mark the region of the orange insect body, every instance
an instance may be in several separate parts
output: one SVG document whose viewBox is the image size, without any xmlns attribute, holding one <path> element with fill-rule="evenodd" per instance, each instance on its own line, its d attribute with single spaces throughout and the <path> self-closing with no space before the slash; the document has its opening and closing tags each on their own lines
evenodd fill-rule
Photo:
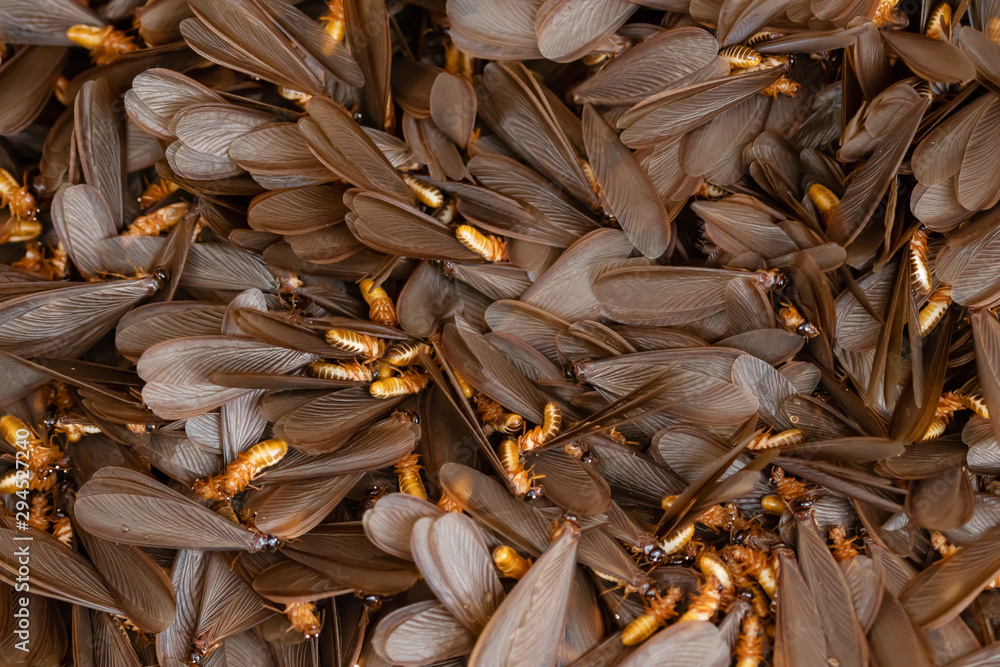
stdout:
<svg viewBox="0 0 1000 667">
<path fill-rule="evenodd" d="M 485 425 L 500 433 L 509 434 L 515 433 L 523 428 L 524 424 L 523 418 L 517 414 L 505 412 L 500 404 L 480 392 L 474 392 L 474 399 L 477 412 Z"/>
<path fill-rule="evenodd" d="M 771 481 L 775 484 L 778 493 L 782 499 L 788 502 L 807 492 L 808 487 L 801 481 L 791 477 L 786 477 L 782 469 L 776 467 L 772 469 Z"/>
<path fill-rule="evenodd" d="M 10 217 L 0 230 L 0 243 L 16 243 L 29 241 L 35 238 L 41 234 L 42 228 L 41 223 L 35 219 L 27 220 L 23 220 L 16 217 Z"/>
<path fill-rule="evenodd" d="M 282 86 L 278 86 L 278 92 L 281 97 L 290 101 L 296 102 L 303 105 L 313 97 L 311 94 L 289 88 Z"/>
<path fill-rule="evenodd" d="M 467 400 L 471 400 L 475 393 L 475 389 L 470 385 L 466 379 L 455 372 L 455 379 L 463 395 Z"/>
<path fill-rule="evenodd" d="M 724 505 L 715 505 L 707 509 L 698 518 L 696 522 L 713 531 L 724 530 L 729 531 L 742 528 L 746 523 L 740 514 L 738 508 L 732 503 L 727 503 Z"/>
<path fill-rule="evenodd" d="M 985 419 L 989 419 L 989 411 L 984 399 L 978 391 L 973 393 L 967 393 L 958 395 L 964 406 L 972 411 L 979 416 Z"/>
<path fill-rule="evenodd" d="M 729 545 L 724 549 L 723 553 L 729 563 L 740 567 L 757 581 L 769 598 L 774 599 L 777 585 L 775 573 L 771 563 L 771 557 L 764 552 L 739 545 Z"/>
<path fill-rule="evenodd" d="M 24 489 L 45 492 L 51 491 L 55 486 L 55 475 L 46 473 L 42 474 L 29 469 L 20 471 L 26 474 L 27 486 L 18 487 L 18 470 L 12 469 L 5 473 L 0 479 L 0 495 L 8 495 Z"/>
<path fill-rule="evenodd" d="M 509 438 L 503 441 L 499 447 L 499 457 L 503 467 L 514 487 L 515 495 L 522 497 L 538 488 L 532 485 L 536 477 L 532 474 L 530 469 L 526 469 L 520 461 L 520 450 L 516 440 Z"/>
<path fill-rule="evenodd" d="M 760 65 L 762 58 L 761 54 L 752 48 L 741 45 L 734 45 L 725 48 L 720 51 L 718 56 L 724 59 L 729 65 L 732 70 L 739 70 L 746 69 Z"/>
<path fill-rule="evenodd" d="M 921 294 L 926 294 L 930 292 L 932 282 L 930 270 L 928 263 L 928 235 L 923 229 L 918 229 L 913 235 L 909 243 L 909 258 L 912 283 L 915 291 Z"/>
<path fill-rule="evenodd" d="M 664 595 L 657 594 L 647 607 L 646 612 L 631 622 L 623 629 L 621 637 L 622 643 L 627 646 L 634 646 L 643 642 L 661 627 L 677 615 L 675 609 L 676 605 L 684 596 L 683 590 L 677 587 L 670 587 Z"/>
<path fill-rule="evenodd" d="M 52 523 L 52 527 L 51 534 L 58 540 L 67 546 L 72 546 L 73 535 L 72 523 L 68 516 L 58 516 Z"/>
<path fill-rule="evenodd" d="M 694 620 L 701 621 L 709 621 L 719 609 L 722 595 L 721 587 L 718 581 L 711 577 L 699 587 L 699 591 L 679 620 L 684 621 Z"/>
<path fill-rule="evenodd" d="M 721 595 L 719 606 L 727 609 L 734 599 L 735 589 L 732 576 L 728 567 L 716 554 L 705 551 L 698 558 L 697 565 L 708 581 L 717 583 Z"/>
<path fill-rule="evenodd" d="M 371 382 L 373 378 L 373 372 L 370 366 L 356 362 L 333 363 L 320 361 L 309 363 L 307 370 L 310 376 L 331 380 L 344 381 L 350 381 Z"/>
<path fill-rule="evenodd" d="M 545 405 L 543 413 L 543 423 L 524 433 L 517 441 L 521 452 L 527 452 L 537 448 L 556 437 L 562 426 L 562 413 L 557 404 L 549 402 Z"/>
<path fill-rule="evenodd" d="M 30 526 L 45 533 L 49 528 L 50 523 L 49 514 L 51 509 L 48 498 L 45 494 L 37 494 L 32 497 L 31 506 L 29 512 L 28 522 Z"/>
<path fill-rule="evenodd" d="M 1000 18 L 996 17 L 991 17 L 986 28 L 986 34 L 993 43 L 1000 44 Z"/>
<path fill-rule="evenodd" d="M 963 400 L 956 394 L 952 392 L 945 392 L 940 398 L 934 412 L 934 418 L 921 438 L 921 441 L 931 440 L 941 436 L 945 430 L 955 412 L 965 407 Z"/>
<path fill-rule="evenodd" d="M 932 547 L 941 554 L 943 561 L 951 558 L 961 551 L 961 547 L 949 543 L 941 533 L 937 531 L 932 531 L 930 538 L 930 542 Z M 1000 588 L 1000 575 L 997 575 L 987 583 L 986 588 L 988 590 Z"/>
<path fill-rule="evenodd" d="M 302 634 L 307 639 L 318 635 L 323 625 L 316 614 L 315 602 L 298 602 L 287 604 L 284 612 L 291 625 L 291 629 Z"/>
<path fill-rule="evenodd" d="M 936 7 L 927 20 L 925 34 L 929 37 L 936 39 L 947 39 L 947 32 L 951 24 L 952 12 L 951 7 L 947 2 L 943 2 Z"/>
<path fill-rule="evenodd" d="M 470 225 L 459 225 L 456 229 L 456 238 L 465 246 L 488 261 L 493 262 L 502 262 L 508 259 L 506 244 L 504 240 L 496 236 L 484 234 Z"/>
<path fill-rule="evenodd" d="M 381 357 L 385 354 L 386 344 L 383 340 L 365 334 L 361 334 L 347 330 L 328 330 L 325 337 L 328 344 L 335 348 L 369 360 L 373 360 Z"/>
<path fill-rule="evenodd" d="M 45 248 L 40 242 L 33 240 L 25 243 L 25 254 L 23 258 L 12 263 L 12 266 L 43 276 L 49 280 L 65 278 L 67 274 L 68 262 L 67 255 L 63 249 L 61 243 L 51 250 L 52 258 L 46 258 Z"/>
<path fill-rule="evenodd" d="M 493 559 L 502 577 L 519 580 L 525 575 L 532 565 L 532 560 L 523 557 L 511 547 L 504 545 L 495 548 L 493 552 Z"/>
<path fill-rule="evenodd" d="M 144 424 L 132 423 L 127 423 L 126 427 L 130 432 L 138 434 L 144 434 L 149 432 L 150 430 L 148 426 Z"/>
<path fill-rule="evenodd" d="M 827 224 L 832 217 L 836 208 L 839 204 L 839 198 L 827 187 L 819 183 L 813 183 L 808 190 L 808 196 L 819 213 L 822 220 Z"/>
<path fill-rule="evenodd" d="M 377 398 L 388 398 L 417 393 L 426 387 L 428 383 L 428 376 L 414 370 L 407 370 L 398 376 L 378 380 L 372 383 L 369 387 L 370 394 Z"/>
<path fill-rule="evenodd" d="M 704 198 L 715 199 L 725 196 L 726 190 L 719 186 L 703 181 L 698 190 L 697 195 Z"/>
<path fill-rule="evenodd" d="M 106 65 L 118 59 L 121 55 L 139 50 L 132 38 L 121 31 L 116 31 L 111 25 L 103 28 L 84 25 L 74 25 L 67 32 L 67 38 L 76 44 L 88 49 L 95 64 L 100 65 Z"/>
<path fill-rule="evenodd" d="M 667 535 L 658 545 L 663 551 L 665 555 L 671 555 L 680 551 L 686 547 L 691 541 L 695 532 L 695 525 L 692 523 L 678 529 Z M 677 499 L 677 495 L 671 495 L 663 498 L 661 502 L 661 507 L 665 510 L 669 509 Z"/>
<path fill-rule="evenodd" d="M 343 0 L 328 0 L 326 13 L 321 19 L 325 30 L 335 41 L 340 42 L 344 39 L 346 26 Z"/>
<path fill-rule="evenodd" d="M 419 201 L 426 206 L 432 209 L 436 209 L 440 207 L 444 204 L 444 196 L 440 189 L 429 184 L 423 182 L 407 174 L 400 174 L 400 177 L 407 186 Z"/>
<path fill-rule="evenodd" d="M 36 218 L 38 211 L 34 197 L 30 193 L 26 185 L 22 186 L 8 171 L 0 168 L 0 205 L 9 209 L 12 216 L 20 221 L 32 221 Z M 18 240 L 22 241 L 29 240 L 40 233 L 40 224 L 39 229 L 32 237 L 24 239 L 9 239 L 5 242 Z M 22 234 L 28 232 L 26 227 Z"/>
<path fill-rule="evenodd" d="M 736 649 L 736 667 L 758 667 L 763 659 L 764 647 L 764 628 L 760 617 L 754 613 L 750 613 L 743 620 L 741 632 L 738 639 Z"/>
<path fill-rule="evenodd" d="M 581 158 L 578 158 L 579 165 L 592 191 L 599 200 L 602 195 L 602 189 L 597 179 L 596 174 L 590 162 Z"/>
<path fill-rule="evenodd" d="M 179 189 L 179 185 L 171 181 L 162 178 L 160 181 L 150 184 L 139 198 L 140 207 L 145 210 L 149 208 Z"/>
<path fill-rule="evenodd" d="M 798 429 L 789 429 L 773 436 L 768 430 L 761 433 L 754 437 L 747 448 L 753 451 L 757 451 L 780 447 L 793 446 L 801 443 L 805 441 L 805 436 L 804 432 Z"/>
<path fill-rule="evenodd" d="M 431 354 L 431 348 L 426 344 L 410 342 L 403 342 L 395 345 L 386 352 L 384 359 L 390 364 L 397 367 L 407 366 L 415 361 L 421 352 L 427 354 Z"/>
<path fill-rule="evenodd" d="M 12 415 L 6 415 L 0 418 L 0 435 L 18 450 L 24 452 L 24 456 L 20 456 L 29 470 L 36 472 L 45 472 L 63 458 L 63 453 L 57 445 L 44 443 L 23 421 Z"/>
<path fill-rule="evenodd" d="M 830 528 L 829 534 L 832 542 L 831 551 L 835 559 L 839 562 L 847 561 L 857 556 L 858 552 L 854 545 L 855 538 L 847 539 L 844 526 L 838 525 Z"/>
<path fill-rule="evenodd" d="M 97 434 L 101 433 L 100 428 L 92 425 L 76 423 L 66 423 L 60 422 L 55 429 L 58 433 L 65 435 L 67 441 L 72 443 L 79 442 L 84 436 Z"/>
<path fill-rule="evenodd" d="M 446 512 L 462 512 L 463 508 L 450 496 L 446 492 L 442 491 L 439 499 L 436 504 L 438 507 Z"/>
<path fill-rule="evenodd" d="M 766 30 L 755 33 L 747 42 L 747 45 L 751 47 L 755 47 L 762 44 L 782 36 L 784 36 L 780 33 Z"/>
<path fill-rule="evenodd" d="M 395 464 L 394 469 L 398 477 L 400 492 L 426 500 L 427 494 L 419 472 L 423 467 L 419 463 L 419 455 L 414 453 L 407 456 Z"/>
<path fill-rule="evenodd" d="M 795 307 L 795 306 L 788 302 L 782 302 L 782 307 L 779 311 L 779 315 L 783 327 L 788 331 L 799 335 L 807 339 L 813 338 L 819 335 L 819 329 L 813 324 L 807 321 Z"/>
<path fill-rule="evenodd" d="M 202 498 L 216 500 L 228 500 L 244 490 L 261 471 L 279 462 L 288 452 L 288 444 L 278 438 L 260 442 L 242 453 L 226 467 L 225 471 L 207 479 L 197 480 L 194 485 L 194 493 Z"/>
<path fill-rule="evenodd" d="M 778 495 L 769 495 L 763 497 L 761 500 L 762 509 L 767 513 L 777 515 L 783 515 L 786 505 L 784 500 Z"/>
<path fill-rule="evenodd" d="M 896 22 L 895 12 L 898 0 L 879 0 L 872 15 L 872 20 L 876 25 L 876 27 L 881 28 Z"/>
<path fill-rule="evenodd" d="M 475 59 L 468 54 L 458 49 L 450 39 L 445 46 L 445 70 L 451 74 L 463 76 L 467 80 L 471 82 L 475 73 Z"/>
<path fill-rule="evenodd" d="M 918 322 L 921 336 L 926 336 L 932 331 L 945 315 L 952 302 L 952 286 L 941 283 L 931 294 L 923 308 L 919 311 Z"/>
<path fill-rule="evenodd" d="M 186 216 L 190 209 L 190 205 L 186 202 L 177 202 L 161 208 L 149 214 L 136 218 L 123 235 L 128 236 L 158 236 L 162 233 L 169 230 L 175 226 Z"/>
<path fill-rule="evenodd" d="M 395 326 L 398 320 L 394 303 L 383 288 L 375 285 L 371 279 L 362 279 L 359 284 L 362 296 L 369 307 L 369 319 L 373 322 L 387 326 Z"/>
</svg>

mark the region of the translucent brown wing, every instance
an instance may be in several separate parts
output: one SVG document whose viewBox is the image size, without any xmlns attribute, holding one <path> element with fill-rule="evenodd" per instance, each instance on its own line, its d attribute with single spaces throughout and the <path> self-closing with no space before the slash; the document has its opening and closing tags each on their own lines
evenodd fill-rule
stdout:
<svg viewBox="0 0 1000 667">
<path fill-rule="evenodd" d="M 389 15 L 384 3 L 376 0 L 344 0 L 344 11 L 347 39 L 364 81 L 361 93 L 365 113 L 375 124 L 377 128 L 391 131 L 390 75 L 392 42 L 390 34 Z"/>
<path fill-rule="evenodd" d="M 672 224 L 652 183 L 628 149 L 620 141 L 613 131 L 590 105 L 584 108 L 583 121 L 584 136 L 587 152 L 608 207 L 634 245 L 647 257 L 655 258 L 663 254 L 671 244 L 673 236 Z"/>
<path fill-rule="evenodd" d="M 473 0 L 452 0 L 446 4 L 453 38 L 461 50 L 478 58 L 519 60 L 542 57 L 538 47 L 535 26 L 536 11 L 544 0 L 505 0 L 493 3 L 484 3 Z"/>
<path fill-rule="evenodd" d="M 570 62 L 585 55 L 622 25 L 638 6 L 629 0 L 614 0 L 603 2 L 599 0 L 547 0 L 538 9 L 535 19 L 535 28 L 540 52 L 545 58 L 559 62 Z"/>
<path fill-rule="evenodd" d="M 559 536 L 518 583 L 496 611 L 478 639 L 469 660 L 470 665 L 516 664 L 545 666 L 554 662 L 563 631 L 576 560 L 578 529 L 563 528 Z"/>
<path fill-rule="evenodd" d="M 439 664 L 449 659 L 468 654 L 473 648 L 476 637 L 452 615 L 445 606 L 431 599 L 403 607 L 392 612 L 381 619 L 370 641 L 379 657 L 393 664 L 415 667 L 429 663 Z"/>
<path fill-rule="evenodd" d="M 91 185 L 82 184 L 60 188 L 52 202 L 51 214 L 55 228 L 66 251 L 81 274 L 86 278 L 95 277 L 107 268 L 102 264 L 99 249 L 103 241 L 117 234 L 121 210 L 117 221 L 101 191 Z"/>
<path fill-rule="evenodd" d="M 454 616 L 476 636 L 481 632 L 504 598 L 504 593 L 483 534 L 473 520 L 460 513 L 448 513 L 438 518 L 422 518 L 414 523 L 410 540 L 412 556 L 432 591 Z"/>
<path fill-rule="evenodd" d="M 158 546 L 166 548 L 220 550 L 255 550 L 264 545 L 261 536 L 233 523 L 181 494 L 147 477 L 123 468 L 108 467 L 99 471 L 79 490 L 75 507 L 76 517 L 82 527 L 94 535 L 112 541 L 140 546 Z"/>
<path fill-rule="evenodd" d="M 29 126 L 42 110 L 52 93 L 55 82 L 66 60 L 67 52 L 65 48 L 57 47 L 32 46 L 21 49 L 5 62 L 0 72 L 0 87 L 9 90 L 19 90 L 18 95 L 8 95 L 0 104 L 0 133 L 7 135 L 17 134 Z M 0 25 L 0 35 L 7 29 Z"/>
</svg>

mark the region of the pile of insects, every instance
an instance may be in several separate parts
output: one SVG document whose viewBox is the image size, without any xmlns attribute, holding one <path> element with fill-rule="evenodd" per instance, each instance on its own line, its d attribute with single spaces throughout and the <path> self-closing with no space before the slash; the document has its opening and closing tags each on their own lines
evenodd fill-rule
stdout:
<svg viewBox="0 0 1000 667">
<path fill-rule="evenodd" d="M 0 0 L 0 664 L 16 666 L 453 667 L 970 667 L 1000 664 L 1000 444 L 1000 254 L 1000 0 L 208 0 Z"/>
</svg>

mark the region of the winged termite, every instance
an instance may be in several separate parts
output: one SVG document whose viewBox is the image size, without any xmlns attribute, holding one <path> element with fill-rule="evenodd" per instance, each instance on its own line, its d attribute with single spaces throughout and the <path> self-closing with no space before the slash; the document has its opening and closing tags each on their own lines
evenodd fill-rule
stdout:
<svg viewBox="0 0 1000 667">
<path fill-rule="evenodd" d="M 4 169 L 0 169 L 0 206 L 6 207 L 15 218 L 26 222 L 35 220 L 38 211 L 35 199 L 28 190 L 27 186 L 21 186 L 11 173 Z"/>
<path fill-rule="evenodd" d="M 196 482 L 194 489 L 195 494 L 205 499 L 228 500 L 244 490 L 263 469 L 274 465 L 284 457 L 288 450 L 287 442 L 275 439 L 261 442 L 240 454 L 233 462 L 229 464 L 224 472 L 209 479 Z"/>
<path fill-rule="evenodd" d="M 123 54 L 130 53 L 138 49 L 131 37 L 120 31 L 116 30 L 111 26 L 101 28 L 85 25 L 75 25 L 68 29 L 66 35 L 71 42 L 88 49 L 95 64 L 100 65 L 106 65 L 114 61 Z"/>
</svg>

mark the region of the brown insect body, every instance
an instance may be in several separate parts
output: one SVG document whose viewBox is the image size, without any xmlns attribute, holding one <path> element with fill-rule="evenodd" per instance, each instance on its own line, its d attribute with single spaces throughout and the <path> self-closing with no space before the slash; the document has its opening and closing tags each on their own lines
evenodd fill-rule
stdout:
<svg viewBox="0 0 1000 667">
<path fill-rule="evenodd" d="M 360 334 L 352 331 L 335 329 L 326 331 L 325 337 L 328 344 L 337 349 L 347 352 L 370 361 L 381 357 L 385 354 L 386 346 L 385 341 L 366 334 Z"/>
<path fill-rule="evenodd" d="M 493 262 L 505 262 L 508 258 L 506 244 L 504 240 L 496 236 L 484 234 L 470 225 L 459 225 L 456 229 L 456 237 L 462 244 L 488 261 Z"/>
<path fill-rule="evenodd" d="M 675 608 L 677 604 L 685 596 L 681 588 L 671 586 L 662 596 L 657 593 L 647 606 L 646 613 L 640 616 L 627 625 L 623 630 L 621 636 L 622 643 L 627 646 L 635 646 L 645 641 L 657 630 L 677 615 Z"/>
<path fill-rule="evenodd" d="M 68 547 L 72 545 L 74 535 L 71 521 L 68 516 L 59 516 L 52 522 L 51 535 Z"/>
<path fill-rule="evenodd" d="M 371 382 L 374 376 L 371 366 L 356 362 L 350 362 L 334 363 L 317 361 L 309 364 L 307 370 L 310 376 L 331 380 L 342 381 L 348 381 Z"/>
<path fill-rule="evenodd" d="M 512 434 L 521 430 L 524 425 L 524 420 L 520 415 L 506 412 L 500 404 L 480 392 L 475 392 L 473 396 L 475 403 L 476 410 L 485 426 L 489 427 L 498 432 L 505 434 Z"/>
<path fill-rule="evenodd" d="M 755 33 L 747 42 L 748 47 L 755 47 L 782 36 L 782 34 L 777 32 L 765 30 Z"/>
<path fill-rule="evenodd" d="M 468 400 L 472 400 L 475 394 L 475 390 L 468 382 L 465 378 L 456 373 L 454 374 L 457 385 L 458 384 L 463 395 Z"/>
<path fill-rule="evenodd" d="M 789 302 L 782 302 L 782 306 L 779 311 L 779 315 L 783 327 L 788 331 L 802 336 L 807 339 L 813 338 L 819 335 L 819 330 L 816 326 L 805 319 L 794 305 Z"/>
<path fill-rule="evenodd" d="M 991 41 L 996 44 L 1000 44 L 1000 17 L 991 17 L 986 27 L 986 34 Z"/>
<path fill-rule="evenodd" d="M 125 232 L 123 236 L 158 236 L 176 226 L 190 211 L 190 204 L 186 202 L 177 202 L 161 208 L 149 214 L 137 217 Z"/>
<path fill-rule="evenodd" d="M 445 512 L 462 512 L 463 508 L 449 495 L 446 492 L 442 491 L 439 499 L 436 505 Z"/>
<path fill-rule="evenodd" d="M 503 577 L 519 580 L 525 575 L 532 565 L 532 560 L 525 558 L 518 553 L 511 547 L 502 545 L 495 548 L 493 552 L 493 559 L 495 564 Z"/>
<path fill-rule="evenodd" d="M 881 28 L 897 22 L 896 9 L 899 0 L 878 0 L 872 16 L 872 20 L 876 25 L 876 27 Z"/>
<path fill-rule="evenodd" d="M 289 88 L 282 86 L 278 86 L 278 92 L 281 97 L 287 100 L 303 105 L 313 97 L 311 94 Z"/>
<path fill-rule="evenodd" d="M 419 464 L 419 455 L 414 453 L 405 457 L 396 464 L 394 468 L 399 480 L 399 487 L 401 492 L 410 495 L 426 500 L 427 494 L 419 472 L 423 467 Z"/>
<path fill-rule="evenodd" d="M 107 65 L 116 60 L 122 55 L 138 50 L 132 37 L 109 26 L 103 28 L 84 25 L 75 25 L 68 29 L 66 37 L 76 44 L 88 49 L 95 64 L 100 65 Z"/>
<path fill-rule="evenodd" d="M 663 550 L 664 554 L 668 556 L 679 552 L 689 545 L 694 535 L 696 526 L 692 523 L 677 529 L 669 534 L 662 540 L 658 544 L 659 548 Z M 663 498 L 661 502 L 661 507 L 665 510 L 669 509 L 677 499 L 677 495 L 671 495 Z"/>
<path fill-rule="evenodd" d="M 288 451 L 288 444 L 278 438 L 260 442 L 242 453 L 226 467 L 225 471 L 213 477 L 196 481 L 193 488 L 196 495 L 202 498 L 216 500 L 227 500 L 243 491 L 261 471 L 279 462 Z"/>
<path fill-rule="evenodd" d="M 963 393 L 957 394 L 965 407 L 984 419 L 989 419 L 989 410 L 980 392 L 977 391 L 972 393 Z"/>
<path fill-rule="evenodd" d="M 785 501 L 778 495 L 766 495 L 761 500 L 761 506 L 766 513 L 780 516 L 783 515 L 786 507 Z"/>
<path fill-rule="evenodd" d="M 68 256 L 60 242 L 46 253 L 46 247 L 36 240 L 32 240 L 25 243 L 25 254 L 23 258 L 12 263 L 12 266 L 43 276 L 48 280 L 56 280 L 65 278 L 68 274 Z M 52 257 L 46 257 L 49 253 Z M 40 224 L 38 228 L 40 234 Z"/>
<path fill-rule="evenodd" d="M 717 185 L 712 184 L 705 181 L 699 187 L 697 194 L 699 196 L 708 199 L 717 199 L 725 196 L 727 191 L 723 188 Z"/>
</svg>

